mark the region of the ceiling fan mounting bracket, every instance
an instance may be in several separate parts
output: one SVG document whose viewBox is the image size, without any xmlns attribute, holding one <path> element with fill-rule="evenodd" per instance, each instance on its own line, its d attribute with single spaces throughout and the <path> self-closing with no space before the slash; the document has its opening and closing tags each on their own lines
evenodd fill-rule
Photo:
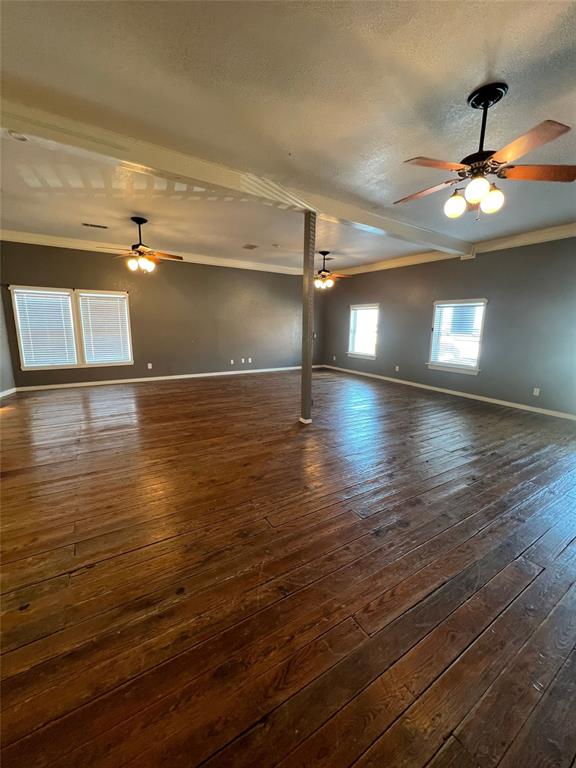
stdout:
<svg viewBox="0 0 576 768">
<path fill-rule="evenodd" d="M 499 82 L 487 83 L 474 90 L 467 98 L 467 102 L 469 106 L 475 109 L 488 109 L 501 100 L 505 96 L 508 91 L 508 85 L 504 82 Z"/>
<path fill-rule="evenodd" d="M 140 226 L 148 222 L 149 221 L 145 218 L 140 216 L 132 216 L 131 219 L 134 223 Z"/>
</svg>

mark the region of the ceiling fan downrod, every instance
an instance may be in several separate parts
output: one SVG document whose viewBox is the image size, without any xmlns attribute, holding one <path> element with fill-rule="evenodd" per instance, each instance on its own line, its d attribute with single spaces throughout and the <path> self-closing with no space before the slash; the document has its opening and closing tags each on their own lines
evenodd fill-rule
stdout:
<svg viewBox="0 0 576 768">
<path fill-rule="evenodd" d="M 484 145 L 487 122 L 488 110 L 503 98 L 508 91 L 508 85 L 504 82 L 494 82 L 485 84 L 474 90 L 468 97 L 467 101 L 468 105 L 474 109 L 482 110 L 482 116 L 479 145 L 478 151 L 468 156 L 462 160 L 462 163 L 471 165 L 477 163 L 486 161 L 495 151 L 485 151 Z"/>
<path fill-rule="evenodd" d="M 133 250 L 137 250 L 138 247 L 144 245 L 142 240 L 141 229 L 142 225 L 147 223 L 148 220 L 146 218 L 138 216 L 132 216 L 131 219 L 138 227 L 138 243 L 132 246 Z"/>
</svg>

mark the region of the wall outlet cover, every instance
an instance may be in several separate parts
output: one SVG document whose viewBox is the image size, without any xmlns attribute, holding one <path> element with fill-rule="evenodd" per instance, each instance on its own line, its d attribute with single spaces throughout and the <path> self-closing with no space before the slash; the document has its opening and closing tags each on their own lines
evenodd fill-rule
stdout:
<svg viewBox="0 0 576 768">
<path fill-rule="evenodd" d="M 540 387 L 534 387 L 532 391 L 533 396 L 538 397 L 540 396 Z"/>
<path fill-rule="evenodd" d="M 150 371 L 153 367 L 153 364 L 150 362 L 147 363 L 147 367 Z"/>
<path fill-rule="evenodd" d="M 241 363 L 244 364 L 245 362 L 245 358 L 241 358 Z"/>
<path fill-rule="evenodd" d="M 395 371 L 398 372 L 400 371 L 400 369 L 399 365 L 396 365 L 395 367 Z"/>
<path fill-rule="evenodd" d="M 234 361 L 232 358 L 230 361 L 230 365 L 234 365 Z"/>
<path fill-rule="evenodd" d="M 250 356 L 248 359 L 248 363 L 252 363 L 252 359 Z"/>
</svg>

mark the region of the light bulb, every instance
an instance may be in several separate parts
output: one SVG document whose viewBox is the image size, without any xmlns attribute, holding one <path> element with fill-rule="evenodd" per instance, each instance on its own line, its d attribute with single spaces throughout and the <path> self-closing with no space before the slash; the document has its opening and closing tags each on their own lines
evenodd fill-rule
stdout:
<svg viewBox="0 0 576 768">
<path fill-rule="evenodd" d="M 322 281 L 318 278 L 317 277 L 314 281 L 314 284 L 317 289 L 322 287 Z"/>
<path fill-rule="evenodd" d="M 140 256 L 138 259 L 138 265 L 141 270 L 146 271 L 147 268 L 148 260 L 146 257 Z"/>
<path fill-rule="evenodd" d="M 480 208 L 483 213 L 488 214 L 494 213 L 500 210 L 504 203 L 505 197 L 502 191 L 493 184 L 492 183 L 489 193 L 484 197 L 480 203 Z"/>
<path fill-rule="evenodd" d="M 328 278 L 326 281 L 326 287 L 329 288 L 333 287 L 334 285 L 334 281 L 332 278 Z"/>
<path fill-rule="evenodd" d="M 490 183 L 484 176 L 479 176 L 472 179 L 465 189 L 464 195 L 467 201 L 472 204 L 477 204 L 490 192 Z"/>
<path fill-rule="evenodd" d="M 132 258 L 128 259 L 127 264 L 128 268 L 132 271 L 136 271 L 137 270 L 139 266 L 138 261 L 136 258 Z"/>
<path fill-rule="evenodd" d="M 460 190 L 456 190 L 446 201 L 444 205 L 444 213 L 449 218 L 456 218 L 462 215 L 466 211 L 467 205 L 466 200 L 462 195 Z"/>
<path fill-rule="evenodd" d="M 146 271 L 150 273 L 154 271 L 156 267 L 156 265 L 153 261 L 148 259 L 149 260 L 147 260 Z"/>
<path fill-rule="evenodd" d="M 327 287 L 326 283 L 323 279 L 321 286 L 321 287 L 324 291 Z"/>
</svg>

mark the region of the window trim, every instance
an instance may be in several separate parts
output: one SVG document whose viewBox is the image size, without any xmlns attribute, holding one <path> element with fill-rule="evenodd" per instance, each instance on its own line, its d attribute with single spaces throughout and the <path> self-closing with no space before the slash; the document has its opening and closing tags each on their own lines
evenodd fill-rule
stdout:
<svg viewBox="0 0 576 768">
<path fill-rule="evenodd" d="M 129 293 L 125 291 L 91 290 L 36 286 L 10 285 L 8 287 L 11 294 L 12 305 L 16 331 L 20 361 L 20 370 L 27 371 L 82 369 L 105 367 L 117 367 L 134 365 L 134 361 L 129 299 Z M 76 364 L 30 366 L 24 365 L 20 329 L 18 321 L 19 317 L 14 294 L 18 291 L 68 294 L 71 300 L 72 320 L 77 362 Z M 130 360 L 119 362 L 91 363 L 86 362 L 84 350 L 84 341 L 79 301 L 79 296 L 84 294 L 125 296 L 127 303 L 127 313 L 128 335 L 130 347 Z"/>
<path fill-rule="evenodd" d="M 378 332 L 380 304 L 378 303 L 367 303 L 365 304 L 353 304 L 349 305 L 349 322 L 348 343 L 347 356 L 349 357 L 361 359 L 376 360 L 377 356 L 376 352 L 378 344 Z M 353 310 L 357 310 L 360 309 L 376 309 L 378 313 L 378 319 L 376 325 L 376 335 L 375 352 L 374 354 L 360 353 L 354 352 L 350 350 L 351 342 L 352 316 Z"/>
<path fill-rule="evenodd" d="M 486 307 L 488 302 L 488 298 L 474 298 L 476 299 L 442 300 L 437 300 L 433 302 L 433 313 L 431 329 L 428 360 L 426 363 L 428 369 L 468 375 L 478 375 L 481 369 L 479 365 L 482 353 L 483 336 L 486 313 Z M 479 340 L 479 348 L 476 366 L 460 366 L 453 364 L 444 364 L 431 360 L 434 335 L 434 328 L 436 309 L 437 305 L 446 305 L 449 304 L 482 304 L 484 308 L 480 329 Z"/>
</svg>

